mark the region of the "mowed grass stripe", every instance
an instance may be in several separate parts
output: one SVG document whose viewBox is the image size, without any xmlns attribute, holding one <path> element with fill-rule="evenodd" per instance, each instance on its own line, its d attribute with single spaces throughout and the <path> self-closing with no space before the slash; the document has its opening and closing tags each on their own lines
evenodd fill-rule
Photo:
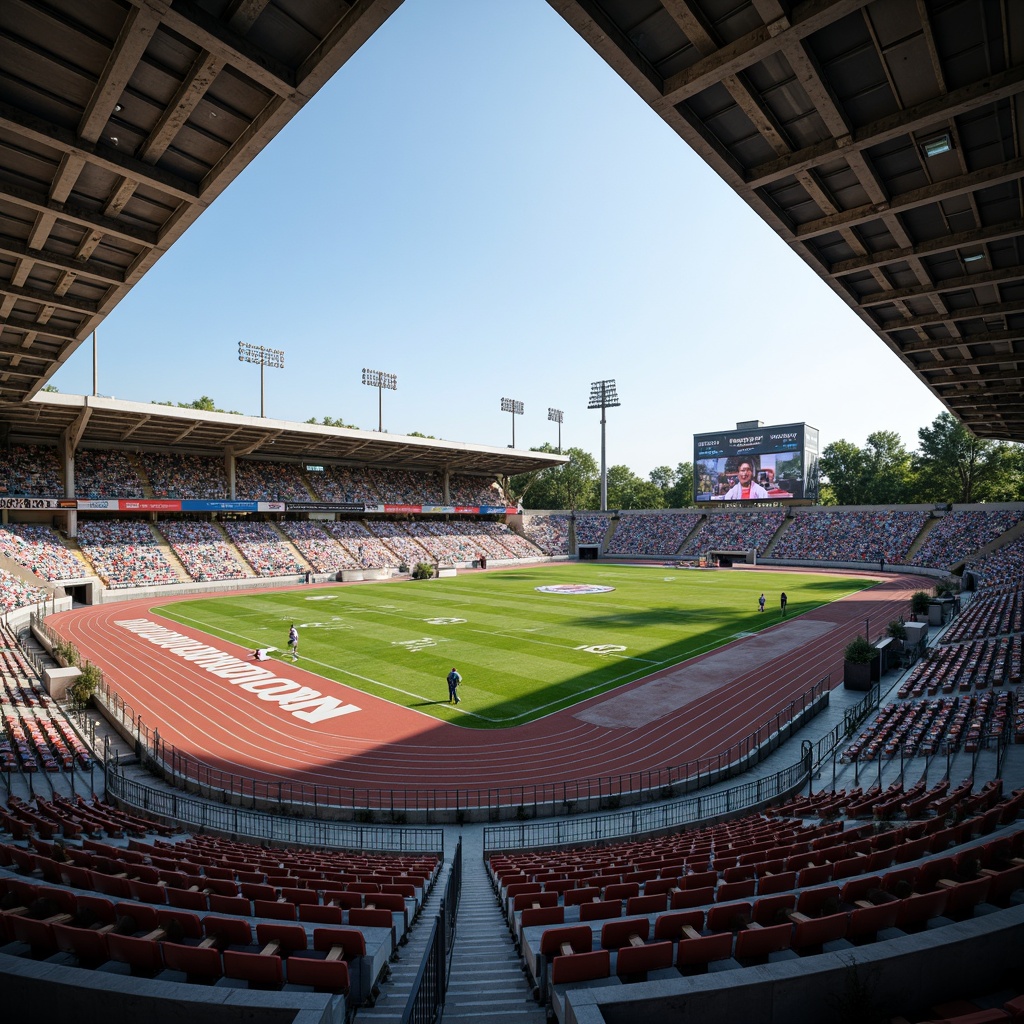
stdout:
<svg viewBox="0 0 1024 1024">
<path fill-rule="evenodd" d="M 792 616 L 873 585 L 870 579 L 811 574 L 691 572 L 642 567 L 614 568 L 574 564 L 405 583 L 311 588 L 278 593 L 253 593 L 179 602 L 153 612 L 247 647 L 273 646 L 283 658 L 289 624 L 299 625 L 301 666 L 332 680 L 457 724 L 486 728 L 523 723 L 718 647 L 744 632 L 755 632 L 779 621 L 778 593 L 785 588 Z M 535 587 L 579 582 L 617 588 L 607 594 L 571 595 L 539 594 Z M 448 706 L 445 676 L 454 664 L 464 678 L 459 707 Z M 770 601 L 765 615 L 757 612 L 757 597 L 763 589 Z"/>
</svg>

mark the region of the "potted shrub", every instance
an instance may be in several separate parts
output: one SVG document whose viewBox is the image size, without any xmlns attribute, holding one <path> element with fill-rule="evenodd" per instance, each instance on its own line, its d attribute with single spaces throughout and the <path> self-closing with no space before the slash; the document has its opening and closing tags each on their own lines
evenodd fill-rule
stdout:
<svg viewBox="0 0 1024 1024">
<path fill-rule="evenodd" d="M 911 597 L 911 605 L 912 621 L 918 621 L 918 616 L 927 616 L 931 598 L 927 591 L 920 590 L 913 593 Z"/>
<path fill-rule="evenodd" d="M 900 619 L 896 619 L 889 622 L 887 628 L 887 635 L 896 640 L 902 645 L 907 640 L 907 631 L 904 623 Z"/>
<path fill-rule="evenodd" d="M 844 688 L 866 691 L 870 689 L 872 676 L 872 666 L 879 653 L 871 643 L 864 637 L 858 635 L 849 642 L 844 651 Z"/>
<path fill-rule="evenodd" d="M 413 579 L 430 579 L 434 577 L 435 573 L 435 569 L 433 564 L 428 562 L 422 562 L 417 564 L 412 573 Z"/>
</svg>

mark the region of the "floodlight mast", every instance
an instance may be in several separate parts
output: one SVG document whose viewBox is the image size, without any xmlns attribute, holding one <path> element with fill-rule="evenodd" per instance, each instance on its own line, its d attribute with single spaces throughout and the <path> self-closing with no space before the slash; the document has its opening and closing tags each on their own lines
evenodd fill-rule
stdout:
<svg viewBox="0 0 1024 1024">
<path fill-rule="evenodd" d="M 383 433 L 382 422 L 382 389 L 397 390 L 397 374 L 382 371 L 363 368 L 362 373 L 362 384 L 378 388 L 378 431 Z"/>
<path fill-rule="evenodd" d="M 601 409 L 601 464 L 600 487 L 600 511 L 607 511 L 607 488 L 606 445 L 605 432 L 606 420 L 605 409 L 613 407 L 619 407 L 620 403 L 616 391 L 616 384 L 615 379 L 592 382 L 588 409 Z"/>
<path fill-rule="evenodd" d="M 561 454 L 561 426 L 563 422 L 563 410 L 548 407 L 548 420 L 558 423 L 558 454 Z"/>
<path fill-rule="evenodd" d="M 261 402 L 260 407 L 260 417 L 265 418 L 265 386 L 264 373 L 265 367 L 278 368 L 284 369 L 284 351 L 238 341 L 238 357 L 239 361 L 260 365 Z"/>
<path fill-rule="evenodd" d="M 501 401 L 501 410 L 505 412 L 510 412 L 512 416 L 512 443 L 510 447 L 515 448 L 515 416 L 524 414 L 524 402 L 502 397 Z"/>
</svg>

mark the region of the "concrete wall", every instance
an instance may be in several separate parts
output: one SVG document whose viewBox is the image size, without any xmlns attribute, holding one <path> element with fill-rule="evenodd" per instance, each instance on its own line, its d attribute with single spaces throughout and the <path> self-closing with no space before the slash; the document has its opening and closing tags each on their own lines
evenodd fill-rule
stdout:
<svg viewBox="0 0 1024 1024">
<path fill-rule="evenodd" d="M 666 981 L 618 987 L 577 988 L 568 992 L 564 1020 L 573 1024 L 633 1024 L 637 1021 L 656 1021 L 660 1024 L 733 1024 L 737 1021 L 768 1024 L 817 1024 L 824 1020 L 873 1020 L 877 1011 L 882 1019 L 925 1012 L 931 1005 L 962 997 L 967 993 L 997 990 L 1021 970 L 1020 950 L 1024 947 L 1024 906 L 1016 906 L 967 921 L 832 953 Z"/>
</svg>

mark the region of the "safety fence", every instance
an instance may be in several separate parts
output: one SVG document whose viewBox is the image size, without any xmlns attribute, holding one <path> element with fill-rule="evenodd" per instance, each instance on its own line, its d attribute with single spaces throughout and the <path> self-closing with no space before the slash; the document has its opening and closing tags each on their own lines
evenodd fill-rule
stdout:
<svg viewBox="0 0 1024 1024">
<path fill-rule="evenodd" d="M 344 786 L 261 779 L 223 770 L 175 747 L 143 720 L 141 713 L 112 689 L 101 676 L 94 699 L 109 720 L 132 745 L 142 761 L 175 788 L 235 806 L 266 810 L 293 810 L 309 817 L 334 814 L 368 822 L 415 823 L 516 820 L 590 813 L 670 799 L 740 775 L 759 763 L 829 704 L 830 676 L 826 675 L 797 698 L 777 707 L 759 726 L 721 752 L 669 766 L 573 780 L 486 788 L 402 788 Z M 61 638 L 39 618 L 32 620 L 53 643 Z"/>
<path fill-rule="evenodd" d="M 655 806 L 613 814 L 548 822 L 542 821 L 485 827 L 483 839 L 484 855 L 509 850 L 581 845 L 641 836 L 679 828 L 758 807 L 772 800 L 783 799 L 805 783 L 810 771 L 811 744 L 805 743 L 800 761 L 776 773 L 728 789 Z"/>
<path fill-rule="evenodd" d="M 123 767 L 114 759 L 107 762 L 106 781 L 107 796 L 123 806 L 176 823 L 193 830 L 203 829 L 276 845 L 291 845 L 401 853 L 435 853 L 444 856 L 444 831 L 440 828 L 401 828 L 389 826 L 360 825 L 332 820 L 300 818 L 262 812 L 211 802 L 164 788 L 155 788 L 126 775 Z"/>
<path fill-rule="evenodd" d="M 451 869 L 438 913 L 432 923 L 426 949 L 404 1010 L 401 1024 L 433 1024 L 438 1020 L 445 1002 L 450 972 L 462 882 L 462 844 L 460 839 L 456 848 Z"/>
</svg>

